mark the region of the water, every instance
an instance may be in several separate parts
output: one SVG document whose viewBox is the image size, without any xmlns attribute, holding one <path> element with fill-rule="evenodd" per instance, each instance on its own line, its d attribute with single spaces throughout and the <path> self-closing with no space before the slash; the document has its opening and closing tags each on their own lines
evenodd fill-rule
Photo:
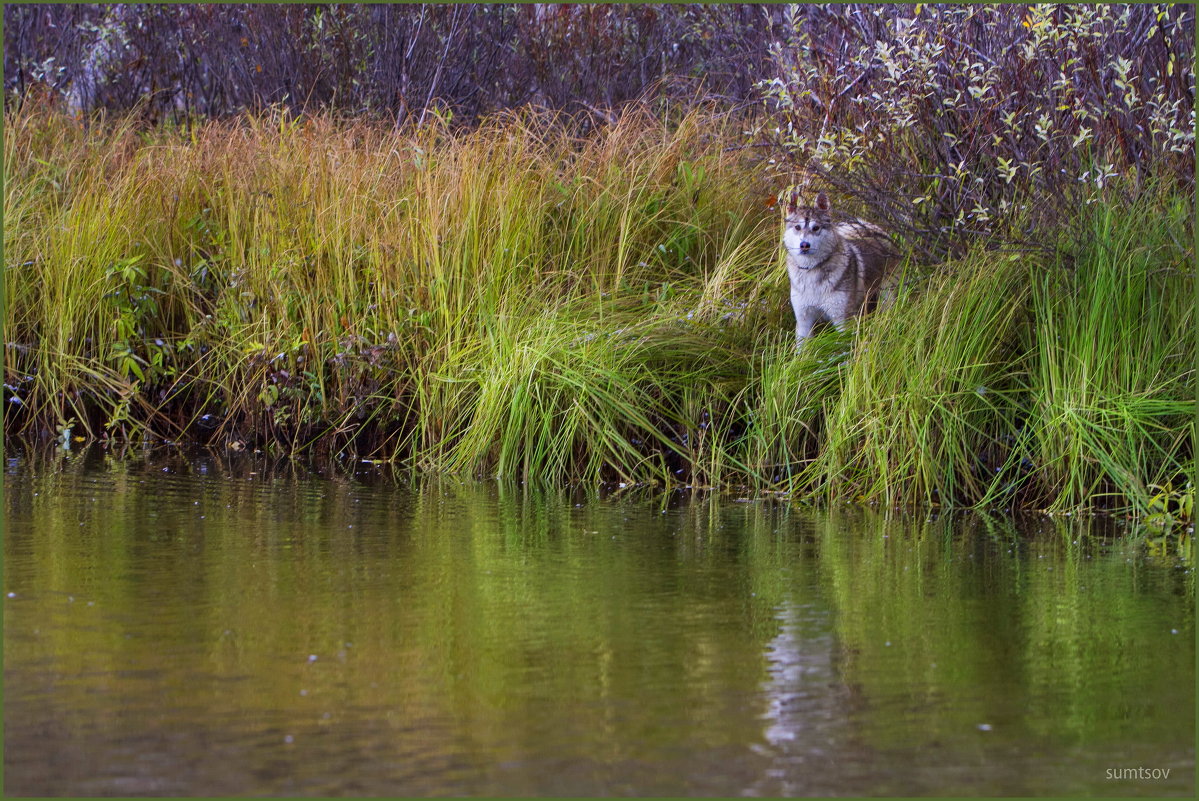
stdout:
<svg viewBox="0 0 1199 801">
<path fill-rule="evenodd" d="M 250 455 L 146 453 L 116 458 L 92 452 L 39 457 L 10 454 L 4 480 L 5 792 L 9 795 L 928 795 L 1192 795 L 1195 788 L 1194 571 L 1170 546 L 1150 552 L 1088 522 L 909 518 L 895 521 L 864 511 L 807 512 L 769 501 L 560 492 L 446 479 L 405 486 L 362 464 L 357 474 L 272 466 Z M 1109 770 L 1159 771 L 1125 779 Z"/>
</svg>

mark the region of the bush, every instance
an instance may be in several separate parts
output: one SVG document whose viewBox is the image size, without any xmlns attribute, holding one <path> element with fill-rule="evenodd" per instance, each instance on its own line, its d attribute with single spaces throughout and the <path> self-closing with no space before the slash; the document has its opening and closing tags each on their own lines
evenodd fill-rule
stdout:
<svg viewBox="0 0 1199 801">
<path fill-rule="evenodd" d="M 426 118 L 433 109 L 471 123 L 490 112 L 527 103 L 572 111 L 595 107 L 606 111 L 656 88 L 660 96 L 688 98 L 700 82 L 711 95 L 736 102 L 746 101 L 767 60 L 768 29 L 779 12 L 750 5 L 458 4 L 209 5 L 93 4 L 72 6 L 8 5 L 4 8 L 5 84 L 8 103 L 48 90 L 76 113 L 136 110 L 158 119 L 188 120 L 194 116 L 224 116 L 277 104 L 295 111 L 371 114 L 399 123 Z"/>
<path fill-rule="evenodd" d="M 1152 176 L 1168 176 L 1184 194 L 1194 192 L 1194 9 L 1183 5 L 1039 5 L 903 6 L 851 4 L 789 6 L 785 39 L 772 47 L 776 76 L 759 85 L 773 114 L 767 132 L 778 149 L 777 169 L 802 185 L 814 178 L 859 201 L 873 219 L 909 236 L 913 248 L 927 260 L 965 251 L 973 241 L 1027 245 L 1056 242 L 1043 234 L 1070 222 L 1078 208 L 1102 198 L 1116 176 L 1132 195 Z"/>
</svg>

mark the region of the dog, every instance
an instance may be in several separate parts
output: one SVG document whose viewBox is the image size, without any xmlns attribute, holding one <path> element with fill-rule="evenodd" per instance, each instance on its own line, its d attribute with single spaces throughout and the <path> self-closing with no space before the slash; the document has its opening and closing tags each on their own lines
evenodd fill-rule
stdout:
<svg viewBox="0 0 1199 801">
<path fill-rule="evenodd" d="M 799 206 L 798 193 L 792 192 L 787 208 L 782 239 L 790 281 L 790 297 L 795 317 L 797 347 L 801 347 L 818 323 L 827 322 L 842 330 L 850 320 L 874 309 L 881 293 L 890 289 L 893 270 L 899 259 L 899 253 L 890 237 L 879 227 L 861 220 L 834 222 L 827 194 L 820 192 L 812 206 Z"/>
</svg>

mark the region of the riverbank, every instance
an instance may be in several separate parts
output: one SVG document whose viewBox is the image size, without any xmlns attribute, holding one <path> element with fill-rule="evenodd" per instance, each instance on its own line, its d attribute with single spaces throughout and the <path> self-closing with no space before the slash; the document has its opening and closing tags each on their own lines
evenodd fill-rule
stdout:
<svg viewBox="0 0 1199 801">
<path fill-rule="evenodd" d="M 5 122 L 5 432 L 8 437 L 189 440 L 289 454 L 345 452 L 417 470 L 562 482 L 616 481 L 749 488 L 815 501 L 1045 509 L 1128 508 L 1148 515 L 1153 497 L 1180 491 L 1194 471 L 1195 351 L 1191 198 L 1143 186 L 1131 208 L 1115 202 L 1086 207 L 1056 245 L 1037 252 L 974 251 L 936 267 L 909 264 L 898 303 L 866 320 L 854 337 L 829 332 L 795 355 L 775 215 L 765 202 L 778 188 L 740 142 L 739 120 L 697 109 L 667 123 L 633 108 L 610 126 L 534 114 L 505 114 L 466 132 L 435 124 L 400 131 L 329 118 L 245 117 L 182 131 L 113 123 L 85 129 L 52 112 L 8 113 Z"/>
</svg>

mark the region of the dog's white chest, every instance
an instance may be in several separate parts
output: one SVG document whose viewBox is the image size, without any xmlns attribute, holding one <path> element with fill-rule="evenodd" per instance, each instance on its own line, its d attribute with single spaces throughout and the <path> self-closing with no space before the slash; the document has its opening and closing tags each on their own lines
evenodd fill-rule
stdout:
<svg viewBox="0 0 1199 801">
<path fill-rule="evenodd" d="M 820 298 L 830 290 L 832 285 L 828 272 L 818 267 L 808 267 L 801 258 L 789 261 L 788 265 L 792 299 L 800 298 L 813 305 L 819 305 Z"/>
</svg>

